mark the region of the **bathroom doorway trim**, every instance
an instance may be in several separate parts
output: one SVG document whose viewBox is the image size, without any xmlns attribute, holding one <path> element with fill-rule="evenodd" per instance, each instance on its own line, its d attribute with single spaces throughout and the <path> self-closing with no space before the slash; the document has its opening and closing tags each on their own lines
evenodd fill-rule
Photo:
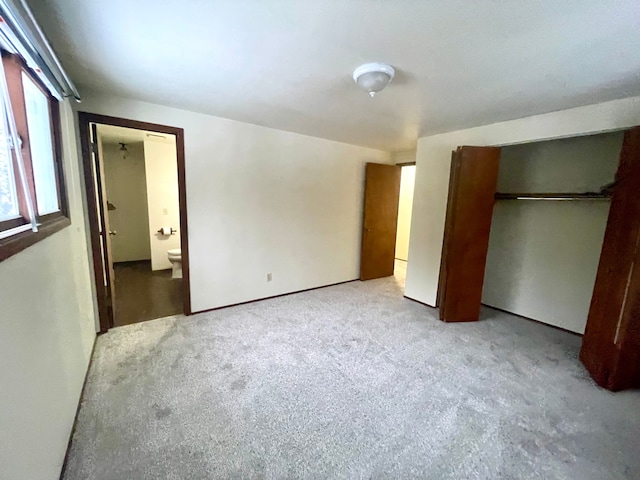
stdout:
<svg viewBox="0 0 640 480">
<path fill-rule="evenodd" d="M 90 129 L 90 124 L 97 124 L 115 126 L 175 135 L 176 141 L 179 199 L 181 249 L 183 276 L 183 307 L 185 315 L 191 315 L 188 234 L 185 170 L 184 129 L 180 128 L 84 112 L 78 112 L 86 201 L 88 213 L 88 222 L 90 233 L 95 285 L 95 294 L 98 305 L 100 333 L 105 332 L 114 326 L 113 310 L 107 304 L 107 295 L 105 291 L 103 272 L 105 267 L 101 253 L 97 198 L 95 185 L 93 177 Z"/>
</svg>

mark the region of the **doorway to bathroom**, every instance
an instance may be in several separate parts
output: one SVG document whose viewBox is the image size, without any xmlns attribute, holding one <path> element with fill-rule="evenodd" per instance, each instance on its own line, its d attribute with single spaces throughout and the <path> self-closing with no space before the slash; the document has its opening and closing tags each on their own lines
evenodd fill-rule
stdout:
<svg viewBox="0 0 640 480">
<path fill-rule="evenodd" d="M 101 332 L 113 327 L 184 313 L 190 315 L 185 181 L 184 168 L 184 142 L 182 129 L 80 112 L 79 117 L 95 280 Z"/>
</svg>

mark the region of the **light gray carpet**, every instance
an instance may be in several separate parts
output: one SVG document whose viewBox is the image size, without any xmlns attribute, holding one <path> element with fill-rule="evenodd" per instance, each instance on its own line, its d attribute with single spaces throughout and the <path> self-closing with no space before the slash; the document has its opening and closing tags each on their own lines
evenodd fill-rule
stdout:
<svg viewBox="0 0 640 480">
<path fill-rule="evenodd" d="M 579 337 L 487 308 L 482 321 L 474 324 L 444 324 L 437 320 L 436 311 L 402 297 L 401 281 L 392 278 L 341 285 L 189 317 L 173 317 L 114 329 L 99 338 L 70 453 L 65 479 L 382 479 L 413 478 L 438 479 L 640 479 L 640 391 L 612 394 L 593 385 L 578 360 Z"/>
</svg>

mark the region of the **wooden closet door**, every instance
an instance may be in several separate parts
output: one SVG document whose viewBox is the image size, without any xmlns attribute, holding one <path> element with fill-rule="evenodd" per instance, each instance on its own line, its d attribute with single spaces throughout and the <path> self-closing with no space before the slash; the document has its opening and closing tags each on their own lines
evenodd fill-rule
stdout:
<svg viewBox="0 0 640 480">
<path fill-rule="evenodd" d="M 449 257 L 448 253 L 451 240 L 451 236 L 452 226 L 454 222 L 455 206 L 457 197 L 456 196 L 460 163 L 461 146 L 458 149 L 452 152 L 449 181 L 448 196 L 442 254 L 437 296 L 437 307 L 445 304 L 445 299 L 448 268 L 447 268 Z M 440 317 L 442 320 L 442 308 L 440 311 Z"/>
<path fill-rule="evenodd" d="M 640 126 L 625 133 L 607 225 L 587 323 L 580 354 L 580 358 L 596 382 L 600 385 L 611 390 L 640 387 L 640 156 Z"/>
<path fill-rule="evenodd" d="M 499 162 L 501 150 L 496 147 L 478 147 L 464 146 L 457 149 L 452 155 L 451 171 L 439 285 L 439 296 L 440 319 L 447 322 L 475 321 L 479 320 L 483 284 L 491 223 L 497 183 Z"/>
</svg>

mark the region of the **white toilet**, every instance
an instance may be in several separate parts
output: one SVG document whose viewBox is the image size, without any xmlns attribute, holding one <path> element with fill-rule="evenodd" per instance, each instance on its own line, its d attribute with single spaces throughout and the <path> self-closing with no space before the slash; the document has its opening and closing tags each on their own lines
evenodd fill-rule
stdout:
<svg viewBox="0 0 640 480">
<path fill-rule="evenodd" d="M 169 261 L 172 265 L 172 279 L 182 279 L 182 272 L 181 253 L 181 249 L 179 248 L 177 249 L 171 249 L 167 251 Z"/>
</svg>

